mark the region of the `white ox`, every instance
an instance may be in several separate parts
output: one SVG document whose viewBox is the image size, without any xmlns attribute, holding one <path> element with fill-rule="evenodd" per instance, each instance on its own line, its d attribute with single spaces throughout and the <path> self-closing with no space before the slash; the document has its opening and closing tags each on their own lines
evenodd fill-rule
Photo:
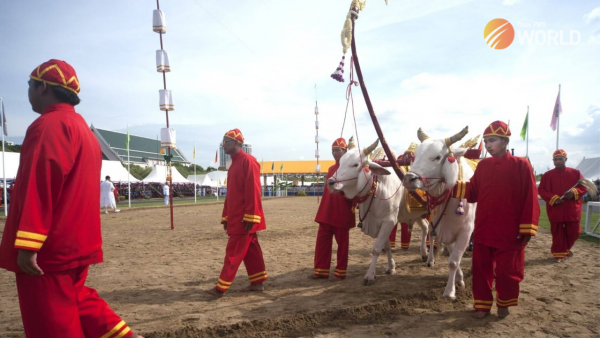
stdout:
<svg viewBox="0 0 600 338">
<path fill-rule="evenodd" d="M 369 268 L 364 278 L 364 285 L 373 285 L 375 281 L 375 272 L 376 262 L 382 250 L 386 250 L 388 261 L 386 274 L 395 274 L 395 263 L 393 259 L 389 238 L 390 233 L 397 222 L 418 223 L 423 230 L 422 243 L 422 249 L 426 251 L 425 242 L 427 224 L 425 220 L 421 218 L 422 211 L 408 213 L 405 207 L 400 208 L 405 199 L 404 188 L 400 179 L 395 175 L 390 175 L 390 171 L 369 160 L 368 156 L 378 144 L 378 140 L 361 152 L 355 147 L 351 140 L 347 153 L 341 157 L 339 167 L 335 174 L 327 182 L 333 192 L 343 192 L 347 198 L 352 199 L 356 197 L 359 199 L 358 210 L 363 232 L 376 239 L 372 249 L 372 260 Z M 374 186 L 374 182 L 376 182 L 373 195 L 371 192 Z M 422 252 L 423 257 L 427 252 Z"/>
<path fill-rule="evenodd" d="M 460 176 L 461 181 L 467 181 L 473 176 L 474 172 L 463 156 L 467 149 L 449 147 L 454 143 L 463 138 L 468 132 L 467 126 L 461 132 L 447 139 L 433 140 L 419 129 L 418 136 L 421 143 L 415 151 L 415 159 L 410 170 L 405 176 L 403 183 L 406 188 L 426 190 L 431 197 L 438 198 L 446 193 L 451 192 Z M 432 231 L 430 240 L 432 245 L 435 239 L 439 242 L 447 246 L 450 256 L 448 261 L 449 267 L 449 278 L 443 296 L 452 299 L 456 299 L 456 292 L 455 283 L 464 288 L 463 274 L 460 268 L 460 261 L 469 243 L 470 237 L 473 231 L 476 205 L 462 201 L 464 211 L 464 215 L 459 215 L 457 209 L 461 200 L 450 197 L 449 199 L 437 206 L 434 213 L 432 227 L 437 224 L 436 228 Z M 432 267 L 435 261 L 434 256 L 431 251 L 428 258 L 427 265 Z M 458 160 L 452 162 L 452 157 Z"/>
</svg>

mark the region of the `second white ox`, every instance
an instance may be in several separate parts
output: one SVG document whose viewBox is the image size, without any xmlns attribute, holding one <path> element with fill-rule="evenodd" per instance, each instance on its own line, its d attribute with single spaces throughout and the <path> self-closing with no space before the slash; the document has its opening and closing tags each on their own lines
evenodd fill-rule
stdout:
<svg viewBox="0 0 600 338">
<path fill-rule="evenodd" d="M 390 175 L 390 171 L 369 160 L 368 155 L 377 147 L 378 140 L 361 152 L 350 142 L 347 153 L 342 156 L 339 167 L 335 174 L 327 181 L 333 192 L 343 192 L 348 199 L 358 198 L 359 221 L 362 225 L 362 232 L 376 239 L 372 249 L 372 260 L 369 268 L 364 278 L 364 285 L 371 285 L 375 284 L 376 262 L 382 250 L 386 249 L 388 264 L 385 274 L 395 274 L 395 263 L 393 259 L 389 238 L 390 232 L 398 221 L 406 222 L 411 224 L 416 222 L 422 228 L 426 229 L 427 223 L 421 216 L 422 212 L 407 213 L 406 208 L 400 208 L 404 200 L 404 188 L 400 179 L 395 175 Z"/>
<path fill-rule="evenodd" d="M 464 288 L 463 274 L 460 268 L 460 261 L 468 245 L 472 231 L 473 233 L 476 204 L 470 204 L 451 197 L 452 190 L 456 184 L 457 180 L 468 181 L 474 174 L 473 169 L 466 163 L 466 159 L 462 155 L 469 149 L 463 148 L 451 148 L 452 144 L 463 138 L 469 132 L 466 126 L 461 132 L 447 139 L 431 140 L 420 128 L 417 134 L 421 143 L 415 151 L 415 158 L 410 171 L 406 174 L 403 184 L 409 189 L 421 189 L 428 192 L 430 200 L 436 204 L 432 226 L 436 226 L 432 232 L 430 240 L 433 245 L 435 239 L 446 246 L 450 254 L 448 262 L 449 266 L 449 278 L 443 296 L 452 299 L 456 298 L 455 283 Z M 434 266 L 434 255 L 430 253 L 427 262 L 428 266 Z M 459 210 L 460 203 L 462 206 Z"/>
</svg>

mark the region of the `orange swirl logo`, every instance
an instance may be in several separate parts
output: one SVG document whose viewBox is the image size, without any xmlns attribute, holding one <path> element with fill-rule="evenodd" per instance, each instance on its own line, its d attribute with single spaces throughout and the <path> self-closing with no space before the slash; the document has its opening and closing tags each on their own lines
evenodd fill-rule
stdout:
<svg viewBox="0 0 600 338">
<path fill-rule="evenodd" d="M 492 20 L 485 26 L 484 33 L 484 38 L 486 42 L 491 48 L 496 49 L 504 49 L 511 45 L 512 41 L 513 43 L 515 33 L 512 24 L 507 20 L 498 18 Z"/>
</svg>

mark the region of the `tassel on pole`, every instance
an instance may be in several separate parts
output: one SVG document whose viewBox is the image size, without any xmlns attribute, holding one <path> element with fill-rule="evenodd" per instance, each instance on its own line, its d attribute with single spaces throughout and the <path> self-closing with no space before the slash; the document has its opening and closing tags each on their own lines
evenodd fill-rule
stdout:
<svg viewBox="0 0 600 338">
<path fill-rule="evenodd" d="M 340 61 L 339 65 L 334 73 L 331 74 L 331 78 L 339 82 L 343 82 L 345 81 L 343 76 L 344 72 L 345 56 L 346 55 L 342 56 L 342 60 Z"/>
</svg>

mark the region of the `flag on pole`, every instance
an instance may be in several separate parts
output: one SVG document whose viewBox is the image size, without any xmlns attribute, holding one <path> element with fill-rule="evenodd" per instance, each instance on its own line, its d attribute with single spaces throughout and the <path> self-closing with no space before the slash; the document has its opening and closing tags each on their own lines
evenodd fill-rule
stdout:
<svg viewBox="0 0 600 338">
<path fill-rule="evenodd" d="M 215 155 L 215 161 L 213 162 L 217 163 L 218 161 L 218 150 L 217 148 Z"/>
<path fill-rule="evenodd" d="M 283 163 L 282 163 L 280 167 L 280 173 L 282 171 L 284 166 Z"/>
<path fill-rule="evenodd" d="M 264 158 L 261 157 L 261 171 L 264 170 Z"/>
<path fill-rule="evenodd" d="M 273 160 L 272 166 L 271 170 L 272 169 L 273 172 L 274 170 L 274 162 Z"/>
<path fill-rule="evenodd" d="M 2 100 L 1 102 L 0 109 L 0 113 L 2 120 L 2 127 L 4 135 L 7 136 L 7 123 L 5 111 L 4 105 Z"/>
<path fill-rule="evenodd" d="M 562 106 L 560 100 L 560 91 L 559 91 L 554 108 L 551 123 L 551 125 L 550 125 L 553 131 L 556 131 L 558 118 L 559 114 L 562 114 Z"/>
<path fill-rule="evenodd" d="M 164 148 L 161 148 L 159 154 L 162 154 L 160 155 L 164 154 Z"/>
<path fill-rule="evenodd" d="M 528 114 L 527 112 L 526 116 L 522 129 L 520 135 L 523 140 L 527 139 L 526 138 L 527 131 L 528 127 Z"/>
<path fill-rule="evenodd" d="M 130 136 L 128 126 L 127 128 L 127 132 L 126 145 L 126 149 L 129 151 Z"/>
<path fill-rule="evenodd" d="M 193 154 L 193 158 L 195 161 L 196 157 L 196 146 L 194 143 Z"/>
</svg>

